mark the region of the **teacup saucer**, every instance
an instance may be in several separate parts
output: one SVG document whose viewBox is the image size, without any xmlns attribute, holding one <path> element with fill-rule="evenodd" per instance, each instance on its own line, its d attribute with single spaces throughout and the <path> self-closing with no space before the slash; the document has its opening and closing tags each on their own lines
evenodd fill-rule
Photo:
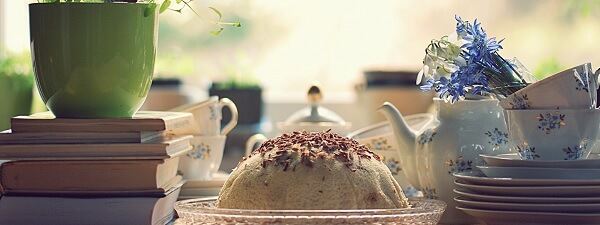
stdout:
<svg viewBox="0 0 600 225">
<path fill-rule="evenodd" d="M 594 185 L 570 186 L 497 186 L 479 185 L 471 184 L 465 181 L 459 179 L 454 182 L 457 186 L 480 194 L 491 195 L 512 196 L 535 197 L 595 197 L 600 196 L 600 186 Z"/>
<path fill-rule="evenodd" d="M 500 178 L 529 179 L 551 179 L 574 180 L 580 180 L 591 179 L 596 180 L 600 179 L 600 169 L 576 168 L 548 168 L 526 167 L 504 167 L 482 166 L 477 166 L 477 168 L 483 172 L 487 177 Z"/>
<path fill-rule="evenodd" d="M 220 171 L 215 173 L 211 179 L 207 180 L 188 180 L 186 184 L 181 188 L 179 199 L 185 199 L 202 197 L 211 196 L 217 196 L 220 190 L 230 174 Z"/>
<path fill-rule="evenodd" d="M 523 211 L 534 212 L 561 213 L 600 213 L 600 203 L 555 203 L 551 204 L 537 203 L 517 203 L 495 202 L 478 201 L 463 196 L 459 196 L 454 198 L 455 201 L 464 205 L 468 207 L 487 210 L 511 210 L 518 209 Z"/>
<path fill-rule="evenodd" d="M 457 188 L 452 191 L 460 196 L 464 196 L 470 199 L 480 201 L 493 202 L 516 203 L 528 203 L 551 204 L 566 204 L 589 203 L 600 203 L 600 197 L 545 197 L 523 196 L 507 196 L 499 195 L 479 194 L 475 192 L 462 188 Z"/>
<path fill-rule="evenodd" d="M 486 210 L 463 206 L 457 206 L 457 209 L 461 210 L 470 215 L 478 218 L 487 224 L 502 225 L 511 225 L 515 224 L 528 225 L 538 225 L 542 224 L 547 225 L 597 225 L 600 218 L 600 213 L 556 213 L 534 212 L 523 211 L 516 209 L 508 211 L 506 210 Z"/>
<path fill-rule="evenodd" d="M 566 186 L 589 185 L 595 185 L 600 186 L 600 179 L 583 179 L 579 180 L 573 179 L 526 179 L 506 178 L 500 177 L 486 177 L 483 173 L 479 172 L 461 172 L 459 173 L 453 173 L 454 177 L 461 179 L 473 184 L 485 185 L 494 186 Z"/>
<path fill-rule="evenodd" d="M 553 168 L 596 168 L 600 169 L 600 154 L 590 154 L 587 159 L 571 160 L 524 160 L 519 157 L 516 153 L 508 153 L 510 154 L 490 155 L 479 155 L 484 159 L 488 166 L 507 167 L 530 167 Z"/>
</svg>

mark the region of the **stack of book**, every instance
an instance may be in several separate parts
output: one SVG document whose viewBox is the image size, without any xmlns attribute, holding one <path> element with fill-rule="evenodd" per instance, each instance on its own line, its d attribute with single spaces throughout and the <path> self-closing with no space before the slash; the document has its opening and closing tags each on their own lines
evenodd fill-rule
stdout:
<svg viewBox="0 0 600 225">
<path fill-rule="evenodd" d="M 174 212 L 173 203 L 177 200 L 181 187 L 185 182 L 177 173 L 179 157 L 191 149 L 188 132 L 193 122 L 193 114 L 180 112 L 160 112 L 140 111 L 132 119 L 77 119 L 55 118 L 48 112 L 25 116 L 18 116 L 11 119 L 11 129 L 0 133 L 0 160 L 11 160 L 0 165 L 0 224 L 165 224 L 172 220 Z"/>
</svg>

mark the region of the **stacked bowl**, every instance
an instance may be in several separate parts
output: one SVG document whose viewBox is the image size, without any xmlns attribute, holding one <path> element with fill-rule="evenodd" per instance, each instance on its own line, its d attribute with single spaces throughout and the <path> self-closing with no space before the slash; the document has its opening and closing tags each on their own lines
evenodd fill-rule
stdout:
<svg viewBox="0 0 600 225">
<path fill-rule="evenodd" d="M 404 168 L 400 162 L 401 153 L 400 155 L 395 137 L 390 124 L 388 121 L 383 121 L 360 129 L 348 134 L 348 137 L 355 139 L 361 144 L 365 145 L 372 151 L 380 156 L 383 161 L 391 171 L 393 176 L 401 187 L 406 197 L 422 197 L 422 193 L 415 188 L 414 183 L 411 183 L 406 175 L 405 170 L 408 170 L 408 174 L 414 174 L 412 171 L 415 167 L 408 166 Z M 424 130 L 431 127 L 434 121 L 434 115 L 430 113 L 419 113 L 417 114 L 409 115 L 405 117 L 405 121 L 413 130 L 422 132 Z"/>
<path fill-rule="evenodd" d="M 528 86 L 501 100 L 499 104 L 503 107 L 509 135 L 515 153 L 496 155 L 482 155 L 486 165 L 477 167 L 481 172 L 464 172 L 455 174 L 457 188 L 453 191 L 459 195 L 454 200 L 460 204 L 457 208 L 489 224 L 600 224 L 600 155 L 591 152 L 597 141 L 600 122 L 600 110 L 596 108 L 597 75 L 592 74 L 590 63 L 586 63 L 561 72 Z"/>
<path fill-rule="evenodd" d="M 509 135 L 514 148 L 522 159 L 527 160 L 574 160 L 587 158 L 594 144 L 598 134 L 598 126 L 600 122 L 600 112 L 597 108 L 596 91 L 598 87 L 597 78 L 591 70 L 591 64 L 587 63 L 563 71 L 527 86 L 500 101 L 500 105 L 503 107 Z"/>
</svg>

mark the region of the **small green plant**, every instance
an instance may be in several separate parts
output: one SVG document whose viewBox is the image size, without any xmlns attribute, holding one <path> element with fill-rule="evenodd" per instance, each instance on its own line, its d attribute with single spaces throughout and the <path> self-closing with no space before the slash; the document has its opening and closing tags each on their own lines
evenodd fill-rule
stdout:
<svg viewBox="0 0 600 225">
<path fill-rule="evenodd" d="M 0 130 L 4 130 L 10 128 L 10 118 L 17 115 L 27 115 L 31 112 L 32 104 L 34 81 L 31 59 L 29 52 L 18 53 L 5 51 L 4 49 L 0 49 Z"/>
<path fill-rule="evenodd" d="M 214 83 L 214 89 L 255 89 L 260 88 L 260 83 L 255 74 L 252 65 L 252 61 L 246 54 L 242 52 L 238 52 L 235 56 L 231 61 L 232 65 L 226 66 L 223 70 L 223 75 L 228 78 L 228 79 Z"/>
<path fill-rule="evenodd" d="M 133 3 L 137 2 L 152 3 L 156 3 L 156 4 L 149 4 L 144 13 L 145 16 L 152 14 L 156 9 L 159 5 L 159 14 L 169 10 L 176 12 L 181 13 L 184 8 L 187 8 L 193 12 L 197 16 L 201 19 L 207 22 L 218 26 L 218 30 L 213 30 L 209 32 L 211 35 L 216 36 L 220 34 L 224 30 L 225 26 L 241 27 L 241 23 L 239 21 L 233 22 L 226 22 L 222 21 L 222 13 L 214 7 L 207 7 L 219 17 L 215 20 L 209 19 L 199 14 L 190 4 L 194 0 L 164 0 L 160 3 L 157 3 L 158 0 L 38 0 L 38 2 L 47 3 L 81 3 L 85 2 L 92 3 L 99 3 L 122 2 L 129 2 Z M 169 7 L 177 7 L 174 9 Z"/>
<path fill-rule="evenodd" d="M 16 76 L 20 76 L 29 77 L 28 79 L 33 80 L 33 76 L 31 58 L 29 52 L 17 53 L 5 51 L 0 48 L 0 75 L 5 76 L 9 76 L 13 77 Z"/>
<path fill-rule="evenodd" d="M 175 0 L 175 5 L 180 7 L 173 9 L 170 8 L 172 4 L 173 0 L 162 0 L 164 1 L 160 4 L 159 13 L 163 13 L 164 11 L 169 10 L 181 13 L 184 8 L 188 8 L 197 16 L 201 19 L 209 23 L 216 24 L 219 28 L 216 30 L 210 31 L 210 35 L 216 36 L 220 34 L 224 30 L 224 26 L 242 27 L 240 21 L 232 22 L 222 22 L 222 15 L 220 11 L 213 7 L 207 7 L 210 9 L 218 16 L 218 20 L 212 20 L 202 16 L 197 11 L 193 9 L 190 4 L 193 0 Z M 149 4 L 145 11 L 145 15 L 150 15 L 156 10 L 157 4 Z M 155 3 L 155 0 L 146 1 L 150 3 Z"/>
</svg>

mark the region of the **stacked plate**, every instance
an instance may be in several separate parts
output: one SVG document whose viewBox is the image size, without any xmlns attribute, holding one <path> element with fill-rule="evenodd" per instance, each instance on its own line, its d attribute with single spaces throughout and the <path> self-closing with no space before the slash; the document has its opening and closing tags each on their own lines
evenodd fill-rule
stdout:
<svg viewBox="0 0 600 225">
<path fill-rule="evenodd" d="M 182 186 L 178 200 L 208 197 L 213 197 L 218 196 L 220 190 L 229 176 L 229 174 L 223 171 L 219 171 L 214 174 L 212 178 L 207 180 L 189 180 Z"/>
<path fill-rule="evenodd" d="M 456 208 L 478 218 L 489 225 L 512 224 L 600 224 L 600 155 L 591 155 L 589 159 L 565 161 L 546 161 L 522 160 L 515 154 L 502 154 L 504 155 L 488 156 L 482 155 L 487 165 L 478 167 L 482 172 L 463 172 L 455 174 L 457 188 L 453 191 L 459 195 L 454 199 L 461 205 Z"/>
</svg>

